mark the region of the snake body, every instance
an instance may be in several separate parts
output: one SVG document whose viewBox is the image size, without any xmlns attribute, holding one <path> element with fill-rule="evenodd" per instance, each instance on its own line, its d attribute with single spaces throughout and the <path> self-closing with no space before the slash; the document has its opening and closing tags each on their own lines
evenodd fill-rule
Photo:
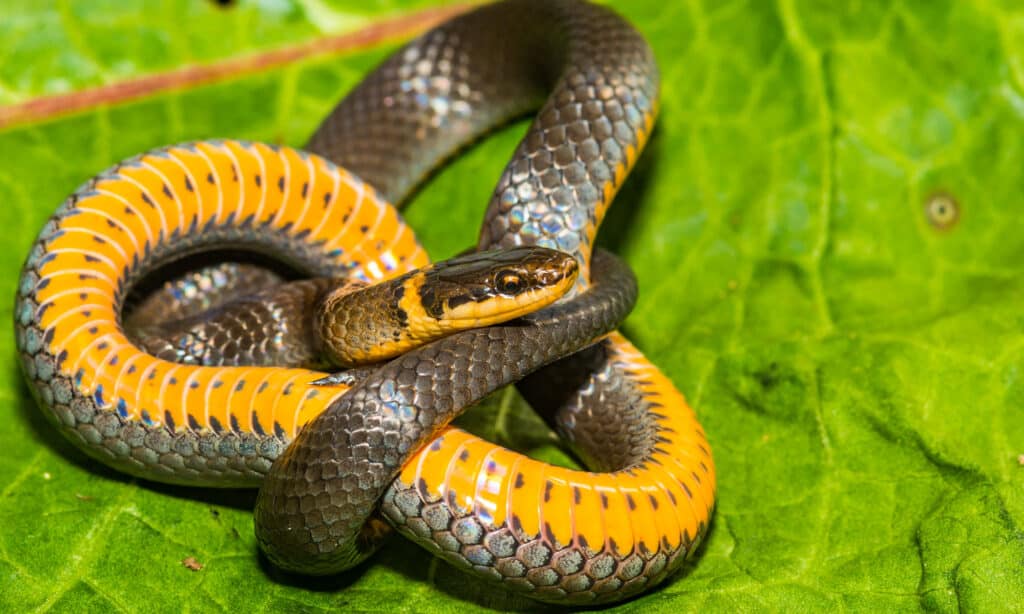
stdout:
<svg viewBox="0 0 1024 614">
<path fill-rule="evenodd" d="M 404 47 L 351 92 L 317 131 L 304 152 L 237 141 L 206 141 L 156 150 L 119 164 L 78 189 L 45 226 L 26 260 L 16 304 L 16 331 L 22 366 L 42 408 L 81 449 L 114 467 L 152 480 L 213 486 L 262 485 L 256 511 L 257 537 L 272 560 L 290 569 L 326 574 L 351 566 L 370 554 L 383 527 L 375 511 L 403 534 L 464 569 L 540 600 L 577 603 L 615 601 L 661 582 L 703 539 L 714 503 L 715 477 L 709 447 L 692 411 L 670 381 L 613 329 L 632 305 L 636 289 L 628 269 L 591 249 L 597 226 L 650 132 L 656 111 L 658 77 L 652 54 L 640 35 L 612 11 L 578 1 L 512 1 L 480 8 L 440 26 Z M 492 127 L 538 106 L 540 111 L 503 173 L 486 214 L 479 249 L 539 244 L 575 255 L 581 270 L 573 297 L 512 323 L 454 334 L 387 362 L 349 387 L 312 385 L 325 374 L 300 368 L 188 365 L 146 354 L 123 330 L 121 309 L 137 282 L 172 260 L 207 249 L 240 248 L 273 257 L 303 274 L 378 282 L 426 265 L 428 259 L 386 198 L 400 202 L 442 161 Z M 557 361 L 519 383 L 523 394 L 566 438 L 594 473 L 549 466 L 446 425 L 455 414 L 500 386 Z"/>
</svg>

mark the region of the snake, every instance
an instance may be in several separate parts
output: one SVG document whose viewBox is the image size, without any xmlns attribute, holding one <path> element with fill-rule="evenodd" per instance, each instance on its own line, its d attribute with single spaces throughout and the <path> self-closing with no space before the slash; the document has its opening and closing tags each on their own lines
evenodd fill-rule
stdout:
<svg viewBox="0 0 1024 614">
<path fill-rule="evenodd" d="M 642 35 L 611 9 L 576 0 L 511 0 L 479 7 L 441 24 L 399 49 L 347 94 L 316 130 L 304 150 L 237 140 L 207 140 L 160 148 L 129 158 L 83 183 L 47 221 L 26 257 L 15 302 L 15 333 L 22 369 L 41 410 L 80 450 L 114 468 L 153 481 L 215 487 L 260 486 L 255 515 L 257 542 L 272 562 L 288 570 L 314 574 L 338 573 L 367 559 L 392 529 L 476 577 L 546 603 L 588 604 L 618 601 L 658 585 L 681 567 L 705 538 L 715 505 L 716 481 L 710 446 L 694 412 L 672 382 L 615 328 L 633 305 L 637 288 L 628 266 L 592 245 L 602 218 L 654 128 L 660 83 L 654 55 Z M 532 111 L 536 114 L 498 181 L 483 219 L 478 251 L 539 246 L 569 254 L 579 266 L 573 287 L 555 303 L 501 324 L 451 332 L 342 379 L 307 365 L 209 364 L 162 358 L 134 332 L 129 307 L 141 287 L 176 263 L 239 252 L 277 263 L 292 277 L 343 279 L 370 287 L 401 279 L 421 286 L 403 298 L 426 313 L 451 308 L 422 280 L 430 259 L 391 202 L 405 202 L 440 165 L 495 128 Z M 449 425 L 454 416 L 495 390 L 512 383 L 560 435 L 587 471 L 547 464 Z M 165 303 L 211 304 L 238 294 L 261 267 L 227 260 L 217 266 L 192 268 L 164 287 Z M 191 349 L 198 356 L 217 340 L 212 336 Z M 177 314 L 187 319 L 202 311 L 192 306 Z M 267 310 L 263 317 L 279 317 L 289 309 Z"/>
</svg>

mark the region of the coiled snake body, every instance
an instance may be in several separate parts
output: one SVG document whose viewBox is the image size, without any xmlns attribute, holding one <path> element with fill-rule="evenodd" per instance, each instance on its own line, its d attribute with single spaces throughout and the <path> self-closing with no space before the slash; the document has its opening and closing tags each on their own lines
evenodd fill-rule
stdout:
<svg viewBox="0 0 1024 614">
<path fill-rule="evenodd" d="M 611 11 L 579 1 L 511 1 L 480 8 L 440 26 L 404 47 L 351 92 L 315 133 L 305 152 L 236 141 L 206 141 L 156 150 L 128 160 L 89 181 L 69 198 L 42 230 L 25 264 L 14 311 L 21 363 L 42 408 L 78 447 L 112 467 L 152 480 L 213 486 L 262 485 L 256 512 L 259 542 L 272 560 L 290 569 L 327 574 L 352 566 L 372 552 L 385 523 L 461 568 L 543 601 L 584 603 L 618 600 L 663 580 L 692 552 L 705 533 L 714 503 L 715 477 L 709 447 L 692 411 L 670 381 L 613 329 L 632 305 L 636 285 L 620 263 L 591 249 L 601 218 L 650 133 L 656 111 L 658 77 L 651 51 L 638 33 Z M 273 257 L 306 275 L 378 281 L 427 265 L 427 256 L 386 198 L 399 203 L 444 159 L 494 126 L 538 106 L 539 112 L 500 178 L 484 220 L 479 249 L 537 244 L 567 252 L 580 262 L 579 281 L 571 298 L 507 324 L 456 333 L 375 367 L 348 384 L 313 385 L 326 374 L 296 367 L 216 366 L 176 363 L 147 353 L 124 329 L 124 300 L 144 277 L 168 262 L 202 250 L 237 248 Z M 550 466 L 446 425 L 459 411 L 501 386 L 521 380 L 520 389 L 595 473 Z M 229 267 L 200 272 L 177 287 L 214 293 Z"/>
</svg>

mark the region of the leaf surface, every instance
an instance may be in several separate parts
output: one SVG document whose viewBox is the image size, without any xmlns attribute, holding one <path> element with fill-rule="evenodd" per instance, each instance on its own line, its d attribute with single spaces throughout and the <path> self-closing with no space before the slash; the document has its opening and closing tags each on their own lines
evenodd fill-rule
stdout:
<svg viewBox="0 0 1024 614">
<path fill-rule="evenodd" d="M 700 414 L 716 455 L 720 498 L 709 539 L 697 557 L 674 582 L 617 608 L 623 611 L 1012 611 L 1024 604 L 1024 420 L 1024 281 L 1024 150 L 1024 13 L 1014 2 L 989 0 L 837 4 L 810 0 L 673 2 L 640 0 L 614 3 L 652 42 L 663 74 L 662 109 L 656 134 L 614 207 L 600 239 L 635 267 L 642 295 L 624 330 L 676 382 Z M 34 406 L 17 370 L 12 335 L 3 335 L 0 350 L 10 358 L 0 377 L 5 417 L 0 442 L 0 610 L 230 611 L 328 610 L 457 611 L 534 605 L 475 582 L 401 539 L 394 539 L 371 563 L 335 579 L 287 578 L 258 559 L 251 518 L 252 494 L 167 487 L 124 478 L 87 459 L 54 433 Z M 62 116 L 34 118 L 0 129 L 0 230 L 8 247 L 0 255 L 0 295 L 13 296 L 22 259 L 46 217 L 82 181 L 127 156 L 168 143 L 211 137 L 233 137 L 301 145 L 337 99 L 392 49 L 395 40 L 302 60 Z M 0 105 L 11 105 L 301 44 L 430 5 L 426 1 L 272 0 L 230 3 L 172 0 L 154 4 L 63 0 L 44 5 L 22 1 L 0 7 Z M 524 124 L 516 124 L 467 153 L 432 181 L 407 208 L 407 218 L 435 258 L 450 255 L 473 243 L 485 201 Z M 513 393 L 501 393 L 463 419 L 480 433 L 556 462 L 570 462 Z M 203 566 L 194 571 L 181 564 L 189 556 Z M 10 300 L 0 314 L 11 322 Z"/>
</svg>

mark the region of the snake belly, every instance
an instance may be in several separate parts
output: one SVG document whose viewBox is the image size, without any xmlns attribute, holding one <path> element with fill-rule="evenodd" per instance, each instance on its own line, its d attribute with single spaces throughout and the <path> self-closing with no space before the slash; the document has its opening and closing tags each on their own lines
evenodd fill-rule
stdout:
<svg viewBox="0 0 1024 614">
<path fill-rule="evenodd" d="M 138 351 L 119 329 L 119 306 L 134 281 L 174 254 L 229 245 L 261 250 L 308 274 L 383 280 L 426 263 L 425 254 L 376 190 L 317 156 L 255 144 L 226 141 L 198 143 L 139 156 L 88 182 L 47 223 L 26 264 L 17 302 L 16 325 L 23 366 L 42 405 L 80 448 L 121 470 L 160 481 L 212 485 L 254 484 L 280 459 L 261 493 L 257 516 L 261 545 L 286 566 L 324 572 L 353 564 L 368 555 L 376 525 L 364 519 L 378 507 L 397 530 L 462 568 L 544 601 L 584 603 L 619 600 L 664 580 L 698 546 L 714 506 L 715 477 L 709 447 L 692 411 L 670 381 L 618 333 L 524 380 L 523 392 L 597 473 L 552 467 L 446 426 L 455 413 L 492 390 L 562 356 L 571 345 L 615 325 L 609 304 L 628 310 L 630 285 L 587 288 L 589 275 L 581 274 L 578 297 L 527 318 L 530 325 L 461 333 L 389 363 L 351 389 L 307 385 L 323 374 L 300 369 L 189 366 L 162 362 Z M 439 27 L 406 46 L 351 92 L 315 134 L 309 146 L 399 202 L 441 161 L 497 124 L 544 104 L 500 180 L 486 217 L 479 247 L 537 244 L 570 252 L 589 271 L 592 241 L 602 216 L 648 136 L 656 112 L 657 70 L 644 39 L 610 10 L 577 2 L 506 2 L 476 10 Z M 596 259 L 597 269 L 616 275 L 614 261 Z"/>
</svg>

